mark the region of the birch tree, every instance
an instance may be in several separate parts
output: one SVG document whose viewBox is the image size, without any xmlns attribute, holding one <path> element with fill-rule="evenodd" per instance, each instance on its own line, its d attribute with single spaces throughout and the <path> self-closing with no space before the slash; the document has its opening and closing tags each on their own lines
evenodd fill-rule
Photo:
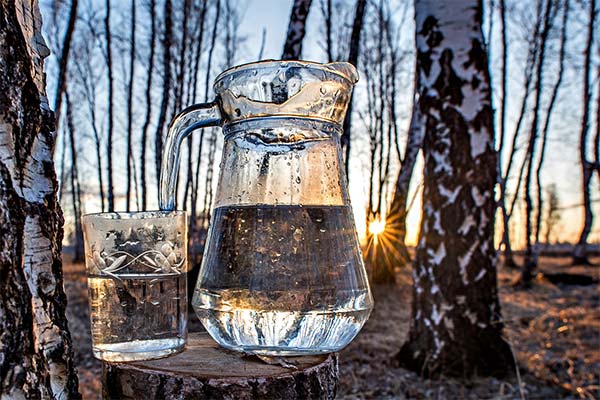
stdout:
<svg viewBox="0 0 600 400">
<path fill-rule="evenodd" d="M 51 152 L 55 144 L 54 119 L 46 98 L 43 62 L 49 53 L 41 33 L 42 22 L 37 0 L 0 0 L 0 103 L 0 211 L 0 290 L 0 391 L 3 399 L 40 398 L 66 399 L 79 397 L 72 355 L 72 345 L 65 314 L 66 303 L 61 267 L 62 214 L 57 199 L 58 186 Z"/>
<path fill-rule="evenodd" d="M 415 0 L 417 62 L 416 71 L 417 116 L 412 123 L 424 129 L 423 150 L 425 163 L 424 170 L 423 213 L 419 242 L 413 272 L 413 292 L 412 315 L 409 337 L 397 357 L 402 364 L 427 376 L 452 375 L 456 376 L 485 375 L 503 375 L 513 368 L 514 362 L 509 346 L 502 337 L 502 322 L 497 292 L 496 261 L 493 239 L 495 202 L 494 189 L 497 168 L 494 142 L 490 79 L 482 29 L 482 4 L 480 0 L 465 0 L 441 3 L 431 0 Z"/>
<path fill-rule="evenodd" d="M 588 24 L 586 45 L 584 51 L 583 101 L 583 110 L 581 120 L 579 147 L 579 153 L 581 166 L 582 180 L 582 187 L 584 211 L 584 222 L 580 236 L 573 252 L 573 264 L 590 264 L 587 255 L 587 241 L 593 222 L 593 214 L 591 204 L 591 192 L 590 194 L 592 176 L 595 168 L 593 162 L 588 159 L 587 148 L 588 136 L 590 125 L 591 91 L 590 87 L 591 63 L 591 51 L 594 33 L 594 23 L 596 15 L 596 0 L 591 0 L 589 6 L 589 20 Z"/>
<path fill-rule="evenodd" d="M 312 0 L 294 0 L 291 12 L 287 34 L 282 55 L 282 60 L 287 60 L 300 59 L 302 52 L 302 44 L 306 31 L 306 27 L 305 27 Z"/>
</svg>

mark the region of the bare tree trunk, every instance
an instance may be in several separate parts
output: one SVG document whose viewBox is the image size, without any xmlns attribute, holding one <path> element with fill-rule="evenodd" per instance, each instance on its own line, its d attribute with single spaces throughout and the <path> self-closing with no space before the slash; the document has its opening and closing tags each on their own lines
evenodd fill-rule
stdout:
<svg viewBox="0 0 600 400">
<path fill-rule="evenodd" d="M 130 41 L 130 58 L 129 71 L 130 73 L 128 87 L 127 110 L 127 162 L 127 178 L 126 201 L 126 211 L 130 212 L 131 208 L 132 169 L 133 153 L 133 134 L 132 130 L 133 116 L 133 95 L 135 76 L 135 63 L 136 41 L 136 0 L 131 0 L 131 9 L 130 22 L 131 26 Z"/>
<path fill-rule="evenodd" d="M 583 108 L 581 124 L 580 139 L 579 147 L 582 177 L 582 186 L 584 210 L 584 224 L 578 241 L 573 252 L 573 264 L 590 264 L 587 255 L 587 241 L 593 222 L 593 215 L 591 205 L 591 198 L 590 191 L 592 175 L 594 171 L 594 164 L 587 159 L 587 139 L 590 123 L 589 119 L 591 98 L 590 82 L 591 64 L 591 48 L 593 43 L 594 29 L 594 25 L 596 10 L 595 11 L 596 0 L 590 0 L 588 32 L 586 46 L 584 52 L 584 74 L 583 97 Z"/>
<path fill-rule="evenodd" d="M 55 117 L 49 108 L 45 90 L 43 61 L 50 53 L 43 41 L 41 30 L 42 22 L 37 1 L 0 0 L 0 70 L 3 74 L 0 83 L 0 147 L 0 267 L 0 358 L 0 393 L 6 399 L 37 398 L 71 399 L 79 397 L 77 378 L 73 362 L 72 345 L 65 314 L 66 304 L 60 259 L 63 219 L 57 197 L 58 186 L 52 156 L 55 139 L 53 131 Z"/>
<path fill-rule="evenodd" d="M 302 43 L 306 30 L 305 26 L 312 0 L 294 0 L 291 12 L 287 34 L 282 55 L 282 60 L 297 60 L 301 58 L 302 50 Z"/>
<path fill-rule="evenodd" d="M 193 70 L 190 75 L 192 88 L 191 93 L 193 102 L 196 102 L 197 80 L 198 72 L 204 33 L 204 23 L 205 23 L 207 7 L 206 2 L 202 1 L 200 15 L 198 33 L 194 41 L 196 46 L 196 50 L 194 59 Z M 183 200 L 183 208 L 187 210 L 188 196 L 190 197 L 190 201 L 194 202 L 193 185 L 193 162 L 192 158 L 193 152 L 193 135 L 190 135 L 187 140 L 188 146 L 188 161 L 187 176 Z M 193 213 L 190 220 L 190 232 L 195 224 L 195 220 L 196 216 Z M 194 204 L 190 204 L 191 208 L 195 210 Z M 190 95 L 190 90 L 188 90 L 188 95 Z"/>
<path fill-rule="evenodd" d="M 542 132 L 541 145 L 535 174 L 537 191 L 536 194 L 537 209 L 535 227 L 535 245 L 539 250 L 540 242 L 541 222 L 542 220 L 544 200 L 542 194 L 542 189 L 541 174 L 544 161 L 548 133 L 552 114 L 563 78 L 565 54 L 567 35 L 567 25 L 569 10 L 569 0 L 565 0 L 564 4 L 562 24 L 561 29 L 560 44 L 557 79 L 552 89 L 550 99 Z"/>
<path fill-rule="evenodd" d="M 321 0 L 320 4 L 321 12 L 323 16 L 325 26 L 326 44 L 326 49 L 328 63 L 333 61 L 332 28 L 332 0 Z"/>
<path fill-rule="evenodd" d="M 358 59 L 360 47 L 360 40 L 366 6 L 366 0 L 357 0 L 356 5 L 356 9 L 351 36 L 348 57 L 348 62 L 358 68 Z M 353 107 L 353 96 L 352 93 L 343 125 L 343 131 L 340 142 L 343 150 L 345 151 L 345 168 L 346 176 L 348 176 L 349 168 L 351 134 L 351 130 Z"/>
<path fill-rule="evenodd" d="M 199 225 L 198 227 L 197 204 L 199 184 L 200 179 L 199 174 L 201 163 L 205 129 L 201 129 L 200 133 L 194 182 L 192 183 L 191 210 L 192 221 L 190 225 L 190 240 L 198 244 L 204 244 L 205 240 L 203 234 L 206 228 L 205 225 L 206 214 L 204 212 L 201 216 Z M 213 54 L 215 49 L 220 19 L 221 1 L 217 0 L 213 25 L 211 34 L 210 45 L 207 58 L 204 93 L 204 102 L 208 101 Z M 188 289 L 190 297 L 198 277 L 202 253 L 198 251 L 196 246 L 191 246 L 190 257 L 192 265 L 188 272 Z"/>
<path fill-rule="evenodd" d="M 110 25 L 110 12 L 111 5 L 110 0 L 106 0 L 105 5 L 106 10 L 105 23 L 106 56 L 108 87 L 108 129 L 106 149 L 107 153 L 108 186 L 107 190 L 108 210 L 110 212 L 114 211 L 114 194 L 113 171 L 113 150 L 112 146 L 113 142 L 113 125 L 114 121 L 113 110 L 113 76 L 111 36 Z"/>
<path fill-rule="evenodd" d="M 415 98 L 414 103 L 411 124 L 407 139 L 407 143 L 404 157 L 402 161 L 390 207 L 386 219 L 386 230 L 390 232 L 389 239 L 390 256 L 389 261 L 390 265 L 407 266 L 410 262 L 410 256 L 405 243 L 406 235 L 406 220 L 408 209 L 408 202 L 409 188 L 418 154 L 421 148 L 424 134 L 424 122 L 421 116 Z"/>
<path fill-rule="evenodd" d="M 162 41 L 162 47 L 164 52 L 163 57 L 163 88 L 161 104 L 155 136 L 155 170 L 157 181 L 160 179 L 160 172 L 162 155 L 163 137 L 163 130 L 166 118 L 171 89 L 171 55 L 172 33 L 172 7 L 171 0 L 165 0 L 164 14 L 165 22 L 165 29 Z"/>
<path fill-rule="evenodd" d="M 424 176 L 423 211 L 419 243 L 413 274 L 412 321 L 408 340 L 403 346 L 398 356 L 399 361 L 408 368 L 428 376 L 506 375 L 515 366 L 511 351 L 502 334 L 502 322 L 498 298 L 495 266 L 496 260 L 493 240 L 494 226 L 494 190 L 497 166 L 494 145 L 490 79 L 482 31 L 482 3 L 477 0 L 466 0 L 443 3 L 431 0 L 416 0 L 415 5 L 417 52 L 417 104 L 420 114 L 419 121 L 423 122 L 424 136 L 423 148 L 425 161 Z M 465 89 L 471 97 L 465 102 Z M 475 88 L 471 82 L 479 82 Z"/>
<path fill-rule="evenodd" d="M 500 16 L 500 29 L 502 45 L 501 99 L 500 103 L 499 144 L 497 155 L 498 160 L 497 164 L 500 192 L 499 206 L 501 209 L 503 221 L 503 230 L 501 243 L 504 247 L 504 265 L 512 268 L 516 267 L 513 256 L 508 227 L 509 217 L 506 207 L 506 179 L 502 174 L 502 156 L 505 142 L 506 122 L 507 86 L 508 56 L 508 47 L 506 27 L 506 9 L 504 0 L 499 0 Z M 514 145 L 511 157 L 514 157 Z"/>
<path fill-rule="evenodd" d="M 149 11 L 151 22 L 149 57 L 149 61 L 147 69 L 147 77 L 145 97 L 146 99 L 146 111 L 145 118 L 142 130 L 140 161 L 140 184 L 142 192 L 142 209 L 147 210 L 147 180 L 146 169 L 147 135 L 149 126 L 151 121 L 152 109 L 152 95 L 151 91 L 152 87 L 154 68 L 154 51 L 156 39 L 156 28 L 155 5 L 155 0 L 150 0 L 149 7 Z"/>
<path fill-rule="evenodd" d="M 552 0 L 546 0 L 546 3 L 538 17 L 544 21 L 539 40 L 539 45 L 540 49 L 537 64 L 535 76 L 535 97 L 533 109 L 533 114 L 526 156 L 527 164 L 527 172 L 525 178 L 525 184 L 524 188 L 525 192 L 526 216 L 526 247 L 524 261 L 521 272 L 521 283 L 524 287 L 528 287 L 533 279 L 538 262 L 538 250 L 536 246 L 532 244 L 533 229 L 532 224 L 533 202 L 531 196 L 531 187 L 535 150 L 538 137 L 541 102 L 541 97 L 543 89 L 544 66 L 546 62 L 545 55 L 547 39 L 550 28 L 552 8 Z"/>
<path fill-rule="evenodd" d="M 597 80 L 598 84 L 598 91 L 596 109 L 597 113 L 596 114 L 596 131 L 594 141 L 595 166 L 598 174 L 598 178 L 600 181 L 600 67 L 599 65 L 597 77 L 598 75 L 599 79 Z"/>
<path fill-rule="evenodd" d="M 79 263 L 84 261 L 84 251 L 83 232 L 81 222 L 81 192 L 79 178 L 78 161 L 77 163 L 78 153 L 76 143 L 75 125 L 73 119 L 73 113 L 72 104 L 70 101 L 68 91 L 66 87 L 64 94 L 67 107 L 67 127 L 69 134 L 71 157 L 71 184 L 72 194 L 71 192 L 73 210 L 74 226 L 74 251 L 73 262 Z"/>
<path fill-rule="evenodd" d="M 500 197 L 499 204 L 502 212 L 503 224 L 503 231 L 501 243 L 504 247 L 504 265 L 515 268 L 517 265 L 514 260 L 510 239 L 510 234 L 509 223 L 513 208 L 519 192 L 523 169 L 522 166 L 519 178 L 519 182 L 515 191 L 513 199 L 513 205 L 509 212 L 506 207 L 507 191 L 507 183 L 515 157 L 519 135 L 521 128 L 527 109 L 527 105 L 532 86 L 532 80 L 534 68 L 536 64 L 537 55 L 539 50 L 537 38 L 541 28 L 541 20 L 538 18 L 530 42 L 527 61 L 524 75 L 524 93 L 522 98 L 520 110 L 515 127 L 507 164 L 506 172 L 502 175 L 502 164 L 499 158 L 498 162 L 499 174 Z M 506 78 L 508 65 L 506 34 L 505 5 L 503 0 L 500 1 L 501 11 L 503 50 L 503 92 L 501 126 L 501 140 L 498 152 L 500 157 L 504 147 L 505 133 L 507 88 L 506 83 Z M 542 3 L 538 1 L 538 6 Z"/>
<path fill-rule="evenodd" d="M 65 90 L 66 84 L 66 78 L 68 67 L 68 63 L 73 33 L 75 29 L 77 18 L 78 0 L 72 0 L 69 14 L 69 18 L 62 45 L 61 54 L 59 61 L 59 68 L 56 93 L 55 98 L 54 110 L 57 122 L 56 126 L 58 129 L 58 124 L 60 119 L 62 102 L 62 96 Z"/>
</svg>

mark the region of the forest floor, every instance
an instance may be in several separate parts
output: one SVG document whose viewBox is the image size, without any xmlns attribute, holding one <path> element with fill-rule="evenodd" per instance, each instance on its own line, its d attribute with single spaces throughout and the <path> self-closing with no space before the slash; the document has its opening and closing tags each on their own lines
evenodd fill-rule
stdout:
<svg viewBox="0 0 600 400">
<path fill-rule="evenodd" d="M 549 399 L 570 398 L 600 399 L 600 291 L 597 283 L 600 276 L 600 258 L 591 259 L 595 267 L 570 267 L 570 259 L 541 257 L 540 272 L 532 289 L 526 291 L 514 288 L 513 283 L 518 276 L 518 271 L 506 268 L 499 269 L 499 285 L 506 335 L 518 360 L 520 375 L 509 379 L 481 378 L 470 380 L 453 379 L 431 380 L 421 378 L 416 374 L 398 367 L 393 363 L 393 357 L 407 336 L 410 321 L 411 275 L 407 268 L 398 272 L 398 284 L 394 286 L 378 286 L 373 288 L 376 305 L 371 317 L 354 342 L 340 353 L 340 383 L 338 399 L 521 399 Z M 92 357 L 87 302 L 87 288 L 83 264 L 65 264 L 65 285 L 68 298 L 68 320 L 75 347 L 75 360 L 80 381 L 80 391 L 85 399 L 99 399 L 101 395 L 101 363 Z M 557 282 L 567 280 L 567 284 Z"/>
</svg>

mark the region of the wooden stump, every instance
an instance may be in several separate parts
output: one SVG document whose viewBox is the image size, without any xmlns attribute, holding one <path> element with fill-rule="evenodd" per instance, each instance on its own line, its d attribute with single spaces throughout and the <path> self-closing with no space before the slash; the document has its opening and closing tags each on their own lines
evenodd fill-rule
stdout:
<svg viewBox="0 0 600 400">
<path fill-rule="evenodd" d="M 164 359 L 125 363 L 103 363 L 103 398 L 108 399 L 279 399 L 334 399 L 337 390 L 338 374 L 338 360 L 336 354 L 300 357 L 287 357 L 286 361 L 294 363 L 298 369 L 292 369 L 266 363 L 253 356 L 226 350 L 220 347 L 205 333 L 190 334 L 185 352 Z"/>
</svg>

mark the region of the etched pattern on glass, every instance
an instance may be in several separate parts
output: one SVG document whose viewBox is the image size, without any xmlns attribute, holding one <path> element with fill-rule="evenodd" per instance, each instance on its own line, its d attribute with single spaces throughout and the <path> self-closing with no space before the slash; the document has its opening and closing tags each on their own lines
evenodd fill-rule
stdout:
<svg viewBox="0 0 600 400">
<path fill-rule="evenodd" d="M 108 213 L 83 216 L 93 349 L 95 357 L 109 361 L 127 361 L 162 357 L 181 350 L 185 343 L 187 331 L 187 230 L 187 222 L 184 212 L 142 212 L 138 213 Z"/>
</svg>

